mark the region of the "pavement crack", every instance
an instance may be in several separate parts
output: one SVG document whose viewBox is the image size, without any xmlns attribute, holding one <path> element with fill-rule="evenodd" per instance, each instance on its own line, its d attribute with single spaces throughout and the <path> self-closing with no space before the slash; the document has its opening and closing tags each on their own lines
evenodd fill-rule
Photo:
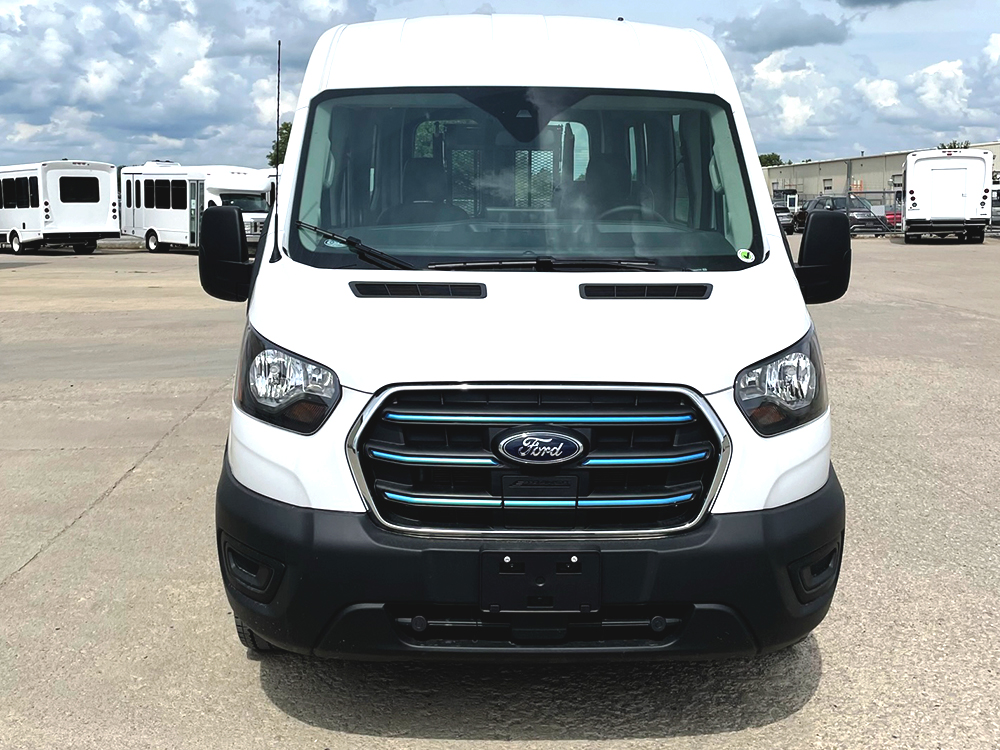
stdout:
<svg viewBox="0 0 1000 750">
<path fill-rule="evenodd" d="M 218 391 L 232 387 L 228 379 L 225 385 L 213 389 L 202 400 L 183 416 L 121 475 L 112 485 L 93 500 L 76 516 L 66 525 L 40 547 L 30 558 L 0 581 L 0 591 L 20 573 L 28 567 L 89 513 L 113 493 L 124 482 L 167 440 L 183 425 L 212 399 L 217 395 Z"/>
</svg>

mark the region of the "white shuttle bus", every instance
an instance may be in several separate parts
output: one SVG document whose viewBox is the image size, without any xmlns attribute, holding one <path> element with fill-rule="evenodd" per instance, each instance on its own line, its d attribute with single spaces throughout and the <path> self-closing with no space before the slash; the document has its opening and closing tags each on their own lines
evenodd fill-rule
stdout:
<svg viewBox="0 0 1000 750">
<path fill-rule="evenodd" d="M 168 161 L 150 161 L 141 166 L 126 167 L 121 171 L 122 217 L 121 234 L 142 238 L 149 252 L 163 252 L 171 247 L 194 248 L 199 246 L 201 218 L 205 203 L 205 174 Z"/>
<path fill-rule="evenodd" d="M 268 170 L 222 165 L 192 167 L 205 175 L 205 207 L 233 205 L 241 208 L 243 215 L 244 227 L 249 243 L 256 244 L 259 240 L 261 231 L 271 205 L 272 179 L 273 170 Z"/>
<path fill-rule="evenodd" d="M 215 531 L 224 584 L 241 643 L 254 650 L 280 649 L 326 657 L 437 659 L 685 659 L 759 654 L 797 643 L 824 619 L 837 587 L 845 529 L 845 498 L 831 463 L 831 415 L 821 352 L 807 303 L 831 302 L 846 292 L 850 274 L 850 227 L 846 213 L 815 211 L 806 222 L 796 264 L 778 223 L 736 83 L 718 46 L 701 33 L 630 22 L 566 17 L 474 15 L 380 21 L 335 27 L 319 39 L 304 75 L 265 251 L 250 262 L 238 206 L 211 207 L 204 214 L 199 264 L 202 285 L 213 297 L 249 303 L 216 502 Z"/>
<path fill-rule="evenodd" d="M 96 250 L 98 239 L 119 238 L 118 213 L 118 197 L 115 188 L 115 165 L 100 162 L 60 160 L 33 164 L 0 167 L 0 241 L 9 244 L 16 255 L 48 246 L 71 246 L 77 254 L 90 254 Z"/>
<path fill-rule="evenodd" d="M 953 234 L 967 242 L 982 243 L 991 220 L 991 181 L 993 166 L 993 153 L 987 150 L 971 149 L 940 149 L 909 153 L 903 166 L 903 210 L 902 225 L 905 243 L 911 243 L 924 234 L 942 236 Z"/>
</svg>

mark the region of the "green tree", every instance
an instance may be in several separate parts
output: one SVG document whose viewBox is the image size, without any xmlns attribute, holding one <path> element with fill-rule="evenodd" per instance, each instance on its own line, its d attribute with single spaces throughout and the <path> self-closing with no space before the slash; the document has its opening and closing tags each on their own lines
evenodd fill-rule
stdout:
<svg viewBox="0 0 1000 750">
<path fill-rule="evenodd" d="M 291 128 L 291 122 L 282 122 L 279 128 L 277 140 L 272 142 L 272 148 L 270 152 L 267 156 L 267 160 L 270 167 L 276 167 L 284 161 L 286 151 Z"/>
<path fill-rule="evenodd" d="M 938 149 L 965 149 L 969 148 L 971 144 L 969 140 L 959 141 L 956 138 L 947 143 L 938 143 Z"/>
<path fill-rule="evenodd" d="M 771 153 L 759 154 L 759 158 L 761 166 L 764 167 L 779 166 L 784 164 L 780 155 L 776 153 L 772 152 Z"/>
</svg>

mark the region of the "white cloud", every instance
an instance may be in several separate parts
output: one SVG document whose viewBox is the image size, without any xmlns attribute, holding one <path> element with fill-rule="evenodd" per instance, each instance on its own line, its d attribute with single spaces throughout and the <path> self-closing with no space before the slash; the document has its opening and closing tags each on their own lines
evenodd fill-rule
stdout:
<svg viewBox="0 0 1000 750">
<path fill-rule="evenodd" d="M 72 51 L 72 47 L 61 38 L 59 32 L 53 28 L 48 28 L 44 33 L 43 39 L 39 48 L 39 53 L 41 58 L 52 67 L 62 67 L 65 59 Z"/>
<path fill-rule="evenodd" d="M 782 95 L 776 100 L 781 110 L 779 117 L 781 130 L 787 135 L 795 134 L 804 128 L 815 113 L 814 107 L 808 102 L 797 96 Z"/>
<path fill-rule="evenodd" d="M 995 66 L 1000 64 L 1000 33 L 992 33 L 986 46 L 983 50 L 991 64 Z"/>
<path fill-rule="evenodd" d="M 277 75 L 271 75 L 253 82 L 251 97 L 256 110 L 257 120 L 262 125 L 274 123 L 276 116 L 276 91 Z M 297 107 L 298 99 L 298 87 L 289 86 L 287 81 L 283 80 L 281 96 L 281 116 L 283 120 L 289 120 Z"/>
<path fill-rule="evenodd" d="M 962 60 L 943 61 L 927 67 L 910 76 L 908 80 L 915 88 L 919 101 L 928 109 L 941 114 L 958 116 L 966 111 L 971 90 L 967 85 Z"/>
<path fill-rule="evenodd" d="M 809 77 L 814 71 L 813 67 L 804 64 L 799 67 L 790 69 L 786 67 L 787 51 L 779 51 L 771 54 L 761 61 L 753 66 L 754 82 L 768 88 L 777 89 L 793 82 L 801 81 Z"/>
<path fill-rule="evenodd" d="M 7 140 L 15 143 L 29 140 L 37 134 L 43 131 L 46 127 L 42 126 L 32 125 L 27 123 L 19 122 L 14 125 L 14 132 L 7 135 Z"/>
<path fill-rule="evenodd" d="M 897 82 L 886 79 L 869 80 L 863 77 L 855 85 L 855 90 L 859 91 L 872 106 L 880 110 L 898 107 L 901 103 L 899 96 L 899 86 Z"/>
<path fill-rule="evenodd" d="M 108 60 L 91 60 L 86 63 L 85 75 L 81 78 L 77 88 L 78 98 L 91 103 L 99 103 L 103 102 L 116 92 L 125 77 L 127 64 L 124 60 L 118 59 L 113 63 Z"/>
</svg>

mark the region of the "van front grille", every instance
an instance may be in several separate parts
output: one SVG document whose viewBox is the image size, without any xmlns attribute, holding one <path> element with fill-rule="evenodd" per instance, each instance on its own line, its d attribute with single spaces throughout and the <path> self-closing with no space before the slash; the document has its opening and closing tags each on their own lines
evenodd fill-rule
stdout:
<svg viewBox="0 0 1000 750">
<path fill-rule="evenodd" d="M 730 444 L 702 398 L 684 389 L 643 387 L 500 386 L 415 386 L 393 389 L 375 398 L 351 435 L 352 466 L 375 517 L 389 527 L 422 532 L 499 534 L 504 535 L 663 533 L 689 528 L 702 518 L 719 487 Z M 568 436 L 582 447 L 579 455 L 562 463 L 526 464 L 514 460 L 500 448 L 505 438 L 546 431 Z"/>
</svg>

